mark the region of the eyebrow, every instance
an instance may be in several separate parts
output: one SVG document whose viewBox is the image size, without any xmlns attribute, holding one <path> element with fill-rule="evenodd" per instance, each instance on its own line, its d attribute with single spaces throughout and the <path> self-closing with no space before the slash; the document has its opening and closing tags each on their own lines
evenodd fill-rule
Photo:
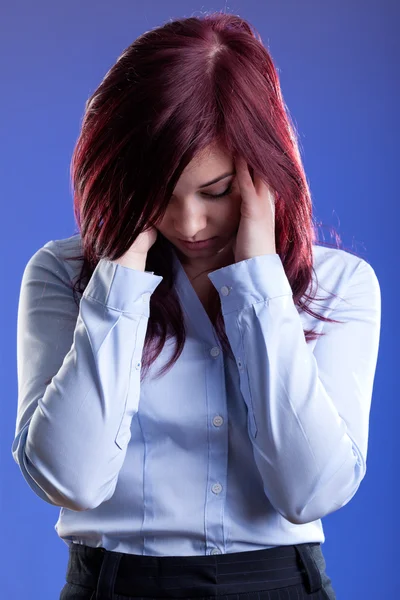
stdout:
<svg viewBox="0 0 400 600">
<path fill-rule="evenodd" d="M 235 170 L 234 172 L 226 173 L 209 182 L 204 184 L 200 186 L 199 185 L 200 189 L 208 186 L 218 182 L 219 181 L 229 176 L 234 175 L 235 175 Z"/>
</svg>

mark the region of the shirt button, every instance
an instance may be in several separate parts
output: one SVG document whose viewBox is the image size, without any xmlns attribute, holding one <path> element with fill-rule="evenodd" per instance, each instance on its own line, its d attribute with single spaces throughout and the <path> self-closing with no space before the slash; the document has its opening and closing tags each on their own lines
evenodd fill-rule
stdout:
<svg viewBox="0 0 400 600">
<path fill-rule="evenodd" d="M 230 291 L 230 288 L 226 286 L 224 286 L 221 288 L 221 292 L 223 296 L 225 296 L 229 295 Z"/>
<path fill-rule="evenodd" d="M 220 416 L 216 416 L 213 418 L 213 422 L 214 426 L 219 427 L 223 424 L 223 418 Z"/>
<path fill-rule="evenodd" d="M 211 356 L 215 357 L 219 355 L 220 353 L 220 349 L 217 347 L 213 347 L 210 351 Z"/>
<path fill-rule="evenodd" d="M 217 483 L 213 485 L 212 488 L 213 493 L 218 494 L 222 491 L 222 487 L 221 484 Z"/>
<path fill-rule="evenodd" d="M 137 370 L 140 369 L 141 365 L 141 361 L 140 361 L 136 363 L 135 367 Z"/>
<path fill-rule="evenodd" d="M 216 555 L 221 554 L 221 551 L 217 548 L 215 548 L 211 550 L 211 555 Z"/>
<path fill-rule="evenodd" d="M 149 301 L 151 294 L 148 292 L 146 292 L 142 294 L 142 301 L 145 302 Z"/>
</svg>

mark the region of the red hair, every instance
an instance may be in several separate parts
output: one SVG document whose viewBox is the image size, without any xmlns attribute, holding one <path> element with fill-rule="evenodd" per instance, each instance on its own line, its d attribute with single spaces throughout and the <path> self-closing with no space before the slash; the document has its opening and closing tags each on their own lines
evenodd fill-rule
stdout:
<svg viewBox="0 0 400 600">
<path fill-rule="evenodd" d="M 305 293 L 313 279 L 313 246 L 316 242 L 316 224 L 313 218 L 311 197 L 301 160 L 295 131 L 283 99 L 277 73 L 270 55 L 252 26 L 239 16 L 219 12 L 174 20 L 141 35 L 124 51 L 87 102 L 81 129 L 71 162 L 75 217 L 80 231 L 83 249 L 83 266 L 73 290 L 82 294 L 81 283 L 85 278 L 87 283 L 98 261 L 102 258 L 113 260 L 123 255 L 142 231 L 161 220 L 181 173 L 197 153 L 215 143 L 230 155 L 241 154 L 269 185 L 276 195 L 276 246 L 292 289 L 294 303 L 301 309 L 324 321 L 336 322 L 313 312 L 308 306 L 313 297 Z M 149 320 L 142 359 L 142 379 L 170 336 L 176 337 L 176 351 L 160 374 L 171 368 L 182 352 L 185 340 L 185 327 L 180 302 L 173 285 L 171 243 L 160 232 L 147 257 L 146 269 L 164 277 L 151 296 Z M 218 304 L 214 324 L 223 348 L 230 351 L 218 298 Z M 323 334 L 305 330 L 306 341 Z"/>
</svg>

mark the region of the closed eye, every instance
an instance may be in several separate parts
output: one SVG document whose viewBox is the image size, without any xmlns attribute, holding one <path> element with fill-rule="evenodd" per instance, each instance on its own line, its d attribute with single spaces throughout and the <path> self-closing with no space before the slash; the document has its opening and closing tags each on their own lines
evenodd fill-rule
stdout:
<svg viewBox="0 0 400 600">
<path fill-rule="evenodd" d="M 204 193 L 207 196 L 211 198 L 219 198 L 229 194 L 232 190 L 232 182 L 231 182 L 227 189 L 223 192 L 220 194 L 216 195 Z"/>
</svg>

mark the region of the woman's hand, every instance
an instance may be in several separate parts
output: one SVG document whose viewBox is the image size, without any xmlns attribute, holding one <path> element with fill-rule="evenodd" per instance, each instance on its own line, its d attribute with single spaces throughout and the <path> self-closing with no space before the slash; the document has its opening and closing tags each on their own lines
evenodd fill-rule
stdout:
<svg viewBox="0 0 400 600">
<path fill-rule="evenodd" d="M 233 247 L 235 260 L 236 263 L 259 255 L 276 254 L 275 231 L 275 197 L 268 185 L 254 172 L 254 185 L 247 164 L 241 155 L 234 158 L 236 168 L 237 178 L 239 184 L 241 197 L 241 218 L 239 227 Z"/>
<path fill-rule="evenodd" d="M 149 250 L 153 245 L 157 239 L 158 231 L 155 227 L 151 226 L 150 228 L 140 233 L 128 250 L 120 257 L 114 260 L 116 263 L 130 268 L 144 271 L 145 269 L 147 254 Z"/>
</svg>

